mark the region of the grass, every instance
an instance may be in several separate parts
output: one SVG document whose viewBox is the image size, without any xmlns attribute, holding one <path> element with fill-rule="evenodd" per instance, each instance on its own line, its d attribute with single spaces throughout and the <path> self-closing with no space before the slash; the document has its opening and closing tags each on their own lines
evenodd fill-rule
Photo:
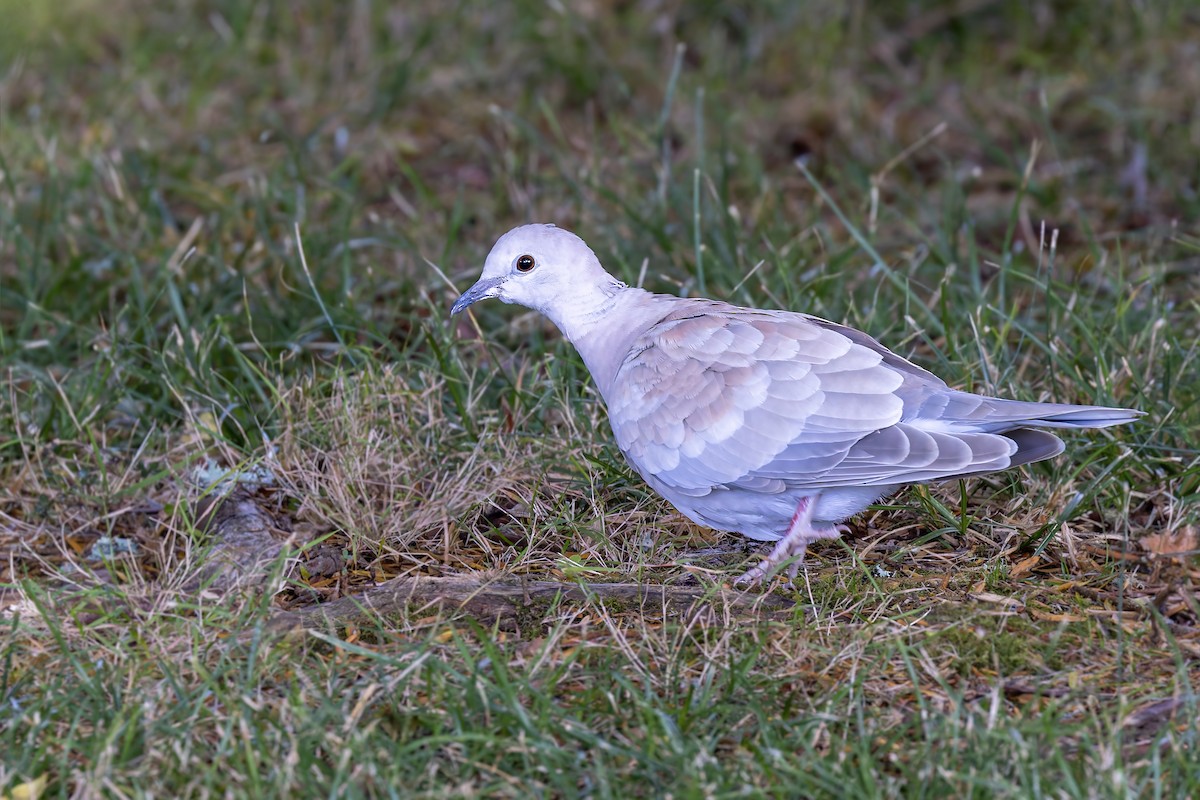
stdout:
<svg viewBox="0 0 1200 800">
<path fill-rule="evenodd" d="M 0 483 L 0 794 L 41 781 L 45 796 L 651 796 L 1174 797 L 1200 794 L 1197 748 L 1200 311 L 1195 39 L 1200 20 L 1189 4 L 924 3 L 889 11 L 871 4 L 455 4 L 450 8 L 319 1 L 74 2 L 69 26 L 31 6 L 0 2 L 9 29 L 0 39 Z M 336 599 L 397 575 L 513 574 L 543 579 L 718 585 L 753 557 L 728 536 L 690 525 L 623 464 L 581 360 L 542 318 L 495 304 L 449 322 L 447 310 L 501 232 L 528 220 L 552 220 L 583 234 L 612 272 L 651 288 L 805 311 L 860 327 L 960 387 L 1004 396 L 1138 407 L 1148 414 L 1137 426 L 1071 437 L 1066 455 L 1031 468 L 904 492 L 853 521 L 854 536 L 813 548 L 800 606 L 789 619 L 651 614 L 599 600 L 538 610 L 511 631 L 430 609 L 336 630 L 280 638 L 268 624 L 274 609 Z M 195 590 L 210 544 L 198 511 L 206 465 L 273 475 L 254 495 L 290 544 L 267 590 L 229 595 Z M 89 558 L 104 536 L 132 541 L 135 554 Z"/>
</svg>

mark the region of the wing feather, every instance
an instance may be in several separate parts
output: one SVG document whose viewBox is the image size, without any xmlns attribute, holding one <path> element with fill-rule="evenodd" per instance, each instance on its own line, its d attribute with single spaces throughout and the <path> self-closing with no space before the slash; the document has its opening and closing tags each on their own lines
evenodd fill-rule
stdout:
<svg viewBox="0 0 1200 800">
<path fill-rule="evenodd" d="M 779 314 L 731 309 L 722 314 L 706 313 L 666 317 L 640 337 L 618 369 L 608 401 L 616 441 L 639 471 L 654 476 L 661 484 L 682 490 L 704 490 L 723 485 L 774 492 L 834 468 L 864 436 L 900 421 L 904 402 L 895 394 L 904 377 L 883 363 L 883 356 L 834 330 L 826 329 L 797 314 Z"/>
<path fill-rule="evenodd" d="M 1048 457 L 1062 449 L 1056 437 L 1026 429 L 1024 425 L 1059 427 L 1118 424 L 1136 413 L 1111 409 L 1007 401 L 954 391 L 938 378 L 894 354 L 864 333 L 802 314 L 743 309 L 709 301 L 680 301 L 684 308 L 662 318 L 637 339 L 618 368 L 606 397 L 617 443 L 633 465 L 655 486 L 697 498 L 723 487 L 767 494 L 854 486 L 883 487 L 976 474 Z"/>
</svg>

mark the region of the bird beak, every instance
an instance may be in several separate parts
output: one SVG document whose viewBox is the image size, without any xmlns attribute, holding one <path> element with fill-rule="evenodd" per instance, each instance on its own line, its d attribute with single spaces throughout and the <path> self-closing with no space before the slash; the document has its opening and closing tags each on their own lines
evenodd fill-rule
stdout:
<svg viewBox="0 0 1200 800">
<path fill-rule="evenodd" d="M 459 297 L 451 309 L 451 314 L 455 315 L 461 312 L 471 305 L 481 300 L 497 296 L 499 292 L 499 287 L 504 280 L 504 276 L 491 278 L 481 279 Z"/>
</svg>

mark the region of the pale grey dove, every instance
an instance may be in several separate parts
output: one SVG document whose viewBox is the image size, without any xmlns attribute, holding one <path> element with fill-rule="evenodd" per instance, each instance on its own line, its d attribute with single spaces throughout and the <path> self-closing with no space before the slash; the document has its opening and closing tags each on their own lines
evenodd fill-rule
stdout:
<svg viewBox="0 0 1200 800">
<path fill-rule="evenodd" d="M 802 313 L 744 308 L 713 300 L 680 298 L 632 288 L 609 275 L 583 240 L 554 225 L 534 224 L 515 228 L 496 241 L 478 281 L 454 303 L 453 314 L 486 297 L 526 306 L 547 316 L 577 348 L 605 400 L 617 445 L 646 482 L 695 523 L 777 543 L 763 561 L 736 580 L 755 586 L 790 557 L 789 579 L 794 578 L 809 541 L 836 537 L 846 528 L 837 524 L 906 484 L 961 478 L 1049 458 L 1065 449 L 1057 435 L 1033 428 L 1103 427 L 1129 422 L 1141 412 L 1117 408 L 1013 401 L 960 392 L 859 331 Z"/>
</svg>

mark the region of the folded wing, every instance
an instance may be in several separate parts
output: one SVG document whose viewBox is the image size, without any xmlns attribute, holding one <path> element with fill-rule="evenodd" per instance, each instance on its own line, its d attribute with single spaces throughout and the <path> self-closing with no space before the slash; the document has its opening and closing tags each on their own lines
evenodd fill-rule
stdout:
<svg viewBox="0 0 1200 800">
<path fill-rule="evenodd" d="M 931 374 L 890 352 L 865 334 L 800 314 L 742 309 L 713 302 L 693 302 L 658 322 L 637 340 L 617 372 L 608 401 L 610 418 L 619 445 L 639 471 L 686 495 L 703 496 L 719 486 L 771 493 L 797 489 L 899 484 L 935 480 L 992 471 L 1053 456 L 1062 450 L 1062 442 L 1049 432 L 1028 430 L 1023 426 L 1090 427 L 1129 421 L 1135 412 L 1087 407 L 1003 401 L 955 391 Z"/>
</svg>

